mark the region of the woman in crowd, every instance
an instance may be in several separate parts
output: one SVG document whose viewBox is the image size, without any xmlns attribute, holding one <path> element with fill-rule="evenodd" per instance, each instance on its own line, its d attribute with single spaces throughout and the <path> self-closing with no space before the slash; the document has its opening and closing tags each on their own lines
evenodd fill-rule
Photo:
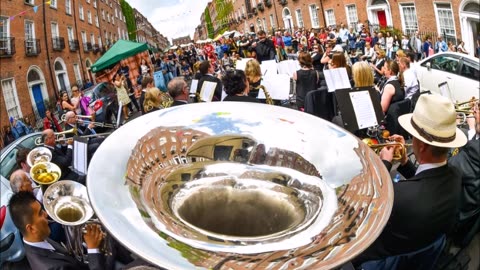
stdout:
<svg viewBox="0 0 480 270">
<path fill-rule="evenodd" d="M 308 92 L 317 89 L 319 84 L 319 76 L 318 72 L 313 69 L 312 59 L 309 53 L 301 52 L 298 59 L 299 63 L 300 63 L 301 69 L 293 73 L 293 78 L 296 82 L 296 105 L 299 110 L 303 110 L 304 106 L 305 97 Z"/>
<path fill-rule="evenodd" d="M 383 86 L 380 90 L 382 111 L 386 114 L 390 105 L 396 102 L 401 101 L 405 98 L 405 94 L 402 88 L 402 83 L 397 76 L 399 72 L 399 67 L 398 63 L 392 60 L 386 60 L 383 67 L 386 80 L 385 84 Z"/>
<path fill-rule="evenodd" d="M 258 96 L 259 91 L 259 87 L 261 83 L 261 77 L 262 77 L 260 65 L 257 60 L 253 59 L 251 60 L 250 60 L 246 63 L 245 72 L 247 79 L 249 83 L 250 87 L 248 95 L 253 98 L 257 98 Z"/>
<path fill-rule="evenodd" d="M 126 80 L 125 76 L 118 73 L 116 74 L 115 74 L 113 83 L 117 92 L 117 95 L 118 101 L 122 103 L 122 109 L 124 117 L 125 122 L 129 119 L 128 114 L 128 105 L 131 101 L 125 88 Z"/>
<path fill-rule="evenodd" d="M 356 87 L 373 87 L 374 85 L 374 79 L 372 71 L 370 67 L 367 62 L 361 61 L 356 63 L 352 66 L 352 70 L 354 85 Z"/>
<path fill-rule="evenodd" d="M 429 57 L 430 55 L 430 50 L 433 50 L 431 39 L 431 38 L 428 34 L 425 38 L 422 49 L 424 58 Z"/>
<path fill-rule="evenodd" d="M 145 97 L 143 105 L 145 113 L 149 113 L 153 111 L 156 111 L 163 108 L 162 105 L 162 93 L 158 88 L 154 87 L 153 87 L 146 90 Z"/>
<path fill-rule="evenodd" d="M 250 86 L 246 75 L 244 71 L 240 70 L 228 70 L 222 78 L 222 83 L 226 92 L 228 96 L 223 99 L 223 101 L 251 102 L 257 103 L 258 101 L 257 99 L 252 97 L 248 95 Z"/>
<path fill-rule="evenodd" d="M 62 132 L 62 129 L 57 120 L 54 114 L 52 114 L 50 109 L 47 109 L 45 113 L 45 116 L 43 120 L 44 126 L 44 130 L 48 129 L 52 129 L 55 132 Z"/>
<path fill-rule="evenodd" d="M 70 100 L 74 108 L 74 112 L 78 115 L 82 114 L 81 108 L 80 104 L 81 94 L 79 90 L 78 86 L 74 85 L 73 87 L 72 85 L 72 96 Z"/>
<path fill-rule="evenodd" d="M 394 39 L 391 34 L 390 32 L 386 32 L 385 44 L 387 52 L 388 59 L 393 59 L 392 53 L 393 51 L 393 43 Z"/>
<path fill-rule="evenodd" d="M 60 94 L 60 98 L 61 98 L 60 102 L 60 106 L 62 110 L 62 115 L 69 111 L 77 112 L 75 107 L 72 103 L 66 91 L 62 91 Z"/>
<path fill-rule="evenodd" d="M 465 48 L 465 43 L 461 40 L 460 39 L 459 44 L 457 47 L 457 52 L 461 53 L 468 54 L 467 50 Z"/>
<path fill-rule="evenodd" d="M 371 46 L 369 42 L 367 42 L 366 44 L 365 42 L 364 55 L 360 58 L 365 61 L 365 60 L 370 62 L 375 55 L 375 51 L 374 50 Z"/>
<path fill-rule="evenodd" d="M 375 74 L 374 76 L 375 82 L 378 82 L 382 77 L 384 75 L 382 69 L 385 63 L 385 56 L 386 58 L 385 52 L 384 50 L 378 49 L 376 52 L 375 62 L 370 64 L 371 66 L 374 70 Z"/>
<path fill-rule="evenodd" d="M 3 135 L 3 146 L 5 147 L 14 141 L 15 141 L 15 138 L 13 134 L 10 126 L 7 126 L 4 134 Z"/>
<path fill-rule="evenodd" d="M 448 46 L 448 51 L 451 52 L 456 52 L 457 50 L 454 44 L 450 41 L 449 40 L 447 44 Z"/>
<path fill-rule="evenodd" d="M 351 68 L 347 63 L 347 61 L 345 55 L 342 53 L 334 53 L 332 57 L 332 59 L 329 63 L 329 69 L 342 68 L 346 68 L 347 74 L 350 80 L 352 79 L 352 73 Z"/>
</svg>

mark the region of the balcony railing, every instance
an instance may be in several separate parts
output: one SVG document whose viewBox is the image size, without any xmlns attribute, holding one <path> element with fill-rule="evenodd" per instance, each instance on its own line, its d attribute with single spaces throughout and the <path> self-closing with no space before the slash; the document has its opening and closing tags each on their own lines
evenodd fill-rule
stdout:
<svg viewBox="0 0 480 270">
<path fill-rule="evenodd" d="M 15 38 L 13 37 L 3 37 L 5 38 L 0 38 L 0 57 L 12 57 L 15 53 Z"/>
<path fill-rule="evenodd" d="M 95 54 L 99 52 L 100 52 L 100 46 L 98 44 L 94 44 L 93 47 L 93 51 Z"/>
<path fill-rule="evenodd" d="M 25 42 L 25 50 L 26 56 L 35 56 L 40 54 L 41 50 L 40 44 L 40 40 L 38 39 L 26 39 Z"/>
<path fill-rule="evenodd" d="M 69 40 L 69 48 L 71 52 L 74 52 L 79 50 L 79 44 L 78 40 Z"/>
<path fill-rule="evenodd" d="M 61 50 L 65 49 L 65 42 L 63 37 L 53 37 L 52 40 L 53 47 L 52 45 L 54 51 L 63 51 Z"/>
<path fill-rule="evenodd" d="M 86 52 L 92 51 L 92 44 L 90 42 L 87 42 L 83 43 L 83 47 L 85 53 Z"/>
</svg>

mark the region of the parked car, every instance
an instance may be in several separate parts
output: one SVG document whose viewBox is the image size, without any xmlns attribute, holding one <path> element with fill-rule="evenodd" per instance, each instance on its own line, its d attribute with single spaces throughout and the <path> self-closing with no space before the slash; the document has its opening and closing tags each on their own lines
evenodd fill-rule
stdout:
<svg viewBox="0 0 480 270">
<path fill-rule="evenodd" d="M 25 269 L 23 267 L 26 263 L 25 253 L 21 236 L 18 230 L 14 225 L 11 219 L 8 209 L 8 202 L 13 194 L 9 182 L 10 175 L 19 168 L 16 163 L 16 155 L 19 150 L 23 148 L 32 149 L 36 147 L 35 142 L 36 138 L 41 137 L 41 132 L 36 132 L 24 136 L 16 140 L 4 148 L 0 152 L 0 183 L 1 187 L 0 222 L 0 227 L 1 231 L 0 236 L 0 269 L 6 269 L 6 264 L 16 264 L 16 268 Z"/>
<path fill-rule="evenodd" d="M 473 97 L 479 98 L 480 87 L 479 80 L 480 75 L 479 68 L 480 70 L 479 58 L 474 57 L 464 54 L 452 52 L 445 52 L 436 54 L 418 62 L 415 68 L 420 84 L 422 91 L 429 90 L 433 93 L 441 94 L 448 97 L 455 102 L 463 102 L 467 101 Z M 442 91 L 439 85 L 446 83 L 448 87 L 444 87 Z"/>
<path fill-rule="evenodd" d="M 95 122 L 98 122 L 112 124 L 116 124 L 118 109 L 118 101 L 116 91 L 114 86 L 110 83 L 103 82 L 89 88 L 84 91 L 84 96 L 88 96 L 90 99 L 90 107 L 96 109 L 95 116 Z"/>
</svg>

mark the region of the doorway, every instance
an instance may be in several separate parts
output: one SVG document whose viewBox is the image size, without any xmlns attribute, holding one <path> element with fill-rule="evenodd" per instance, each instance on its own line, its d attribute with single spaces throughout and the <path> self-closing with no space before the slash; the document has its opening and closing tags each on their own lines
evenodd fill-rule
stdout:
<svg viewBox="0 0 480 270">
<path fill-rule="evenodd" d="M 44 98 L 42 94 L 41 85 L 42 84 L 36 84 L 32 86 L 32 93 L 34 98 L 34 102 L 36 106 L 38 112 L 41 118 L 44 118 L 45 116 L 45 109 Z"/>
</svg>

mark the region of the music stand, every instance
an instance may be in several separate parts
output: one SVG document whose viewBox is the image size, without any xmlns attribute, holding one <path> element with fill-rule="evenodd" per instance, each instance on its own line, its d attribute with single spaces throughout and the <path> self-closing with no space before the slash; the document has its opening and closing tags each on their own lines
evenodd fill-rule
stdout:
<svg viewBox="0 0 480 270">
<path fill-rule="evenodd" d="M 452 97 L 452 95 L 447 81 L 445 81 L 438 84 L 438 87 L 440 91 L 441 95 L 447 98 L 453 102 L 451 103 L 455 103 L 455 101 Z"/>
<path fill-rule="evenodd" d="M 74 139 L 73 150 L 73 169 L 77 174 L 82 175 L 86 175 L 87 173 L 87 169 L 88 159 L 87 161 L 88 153 L 88 138 L 84 138 L 77 136 L 76 136 L 72 139 Z"/>
<path fill-rule="evenodd" d="M 351 132 L 378 125 L 384 119 L 384 115 L 381 106 L 379 94 L 377 92 L 373 87 L 362 87 L 360 88 L 351 88 L 339 89 L 335 91 L 335 96 L 341 112 L 344 128 Z"/>
</svg>

